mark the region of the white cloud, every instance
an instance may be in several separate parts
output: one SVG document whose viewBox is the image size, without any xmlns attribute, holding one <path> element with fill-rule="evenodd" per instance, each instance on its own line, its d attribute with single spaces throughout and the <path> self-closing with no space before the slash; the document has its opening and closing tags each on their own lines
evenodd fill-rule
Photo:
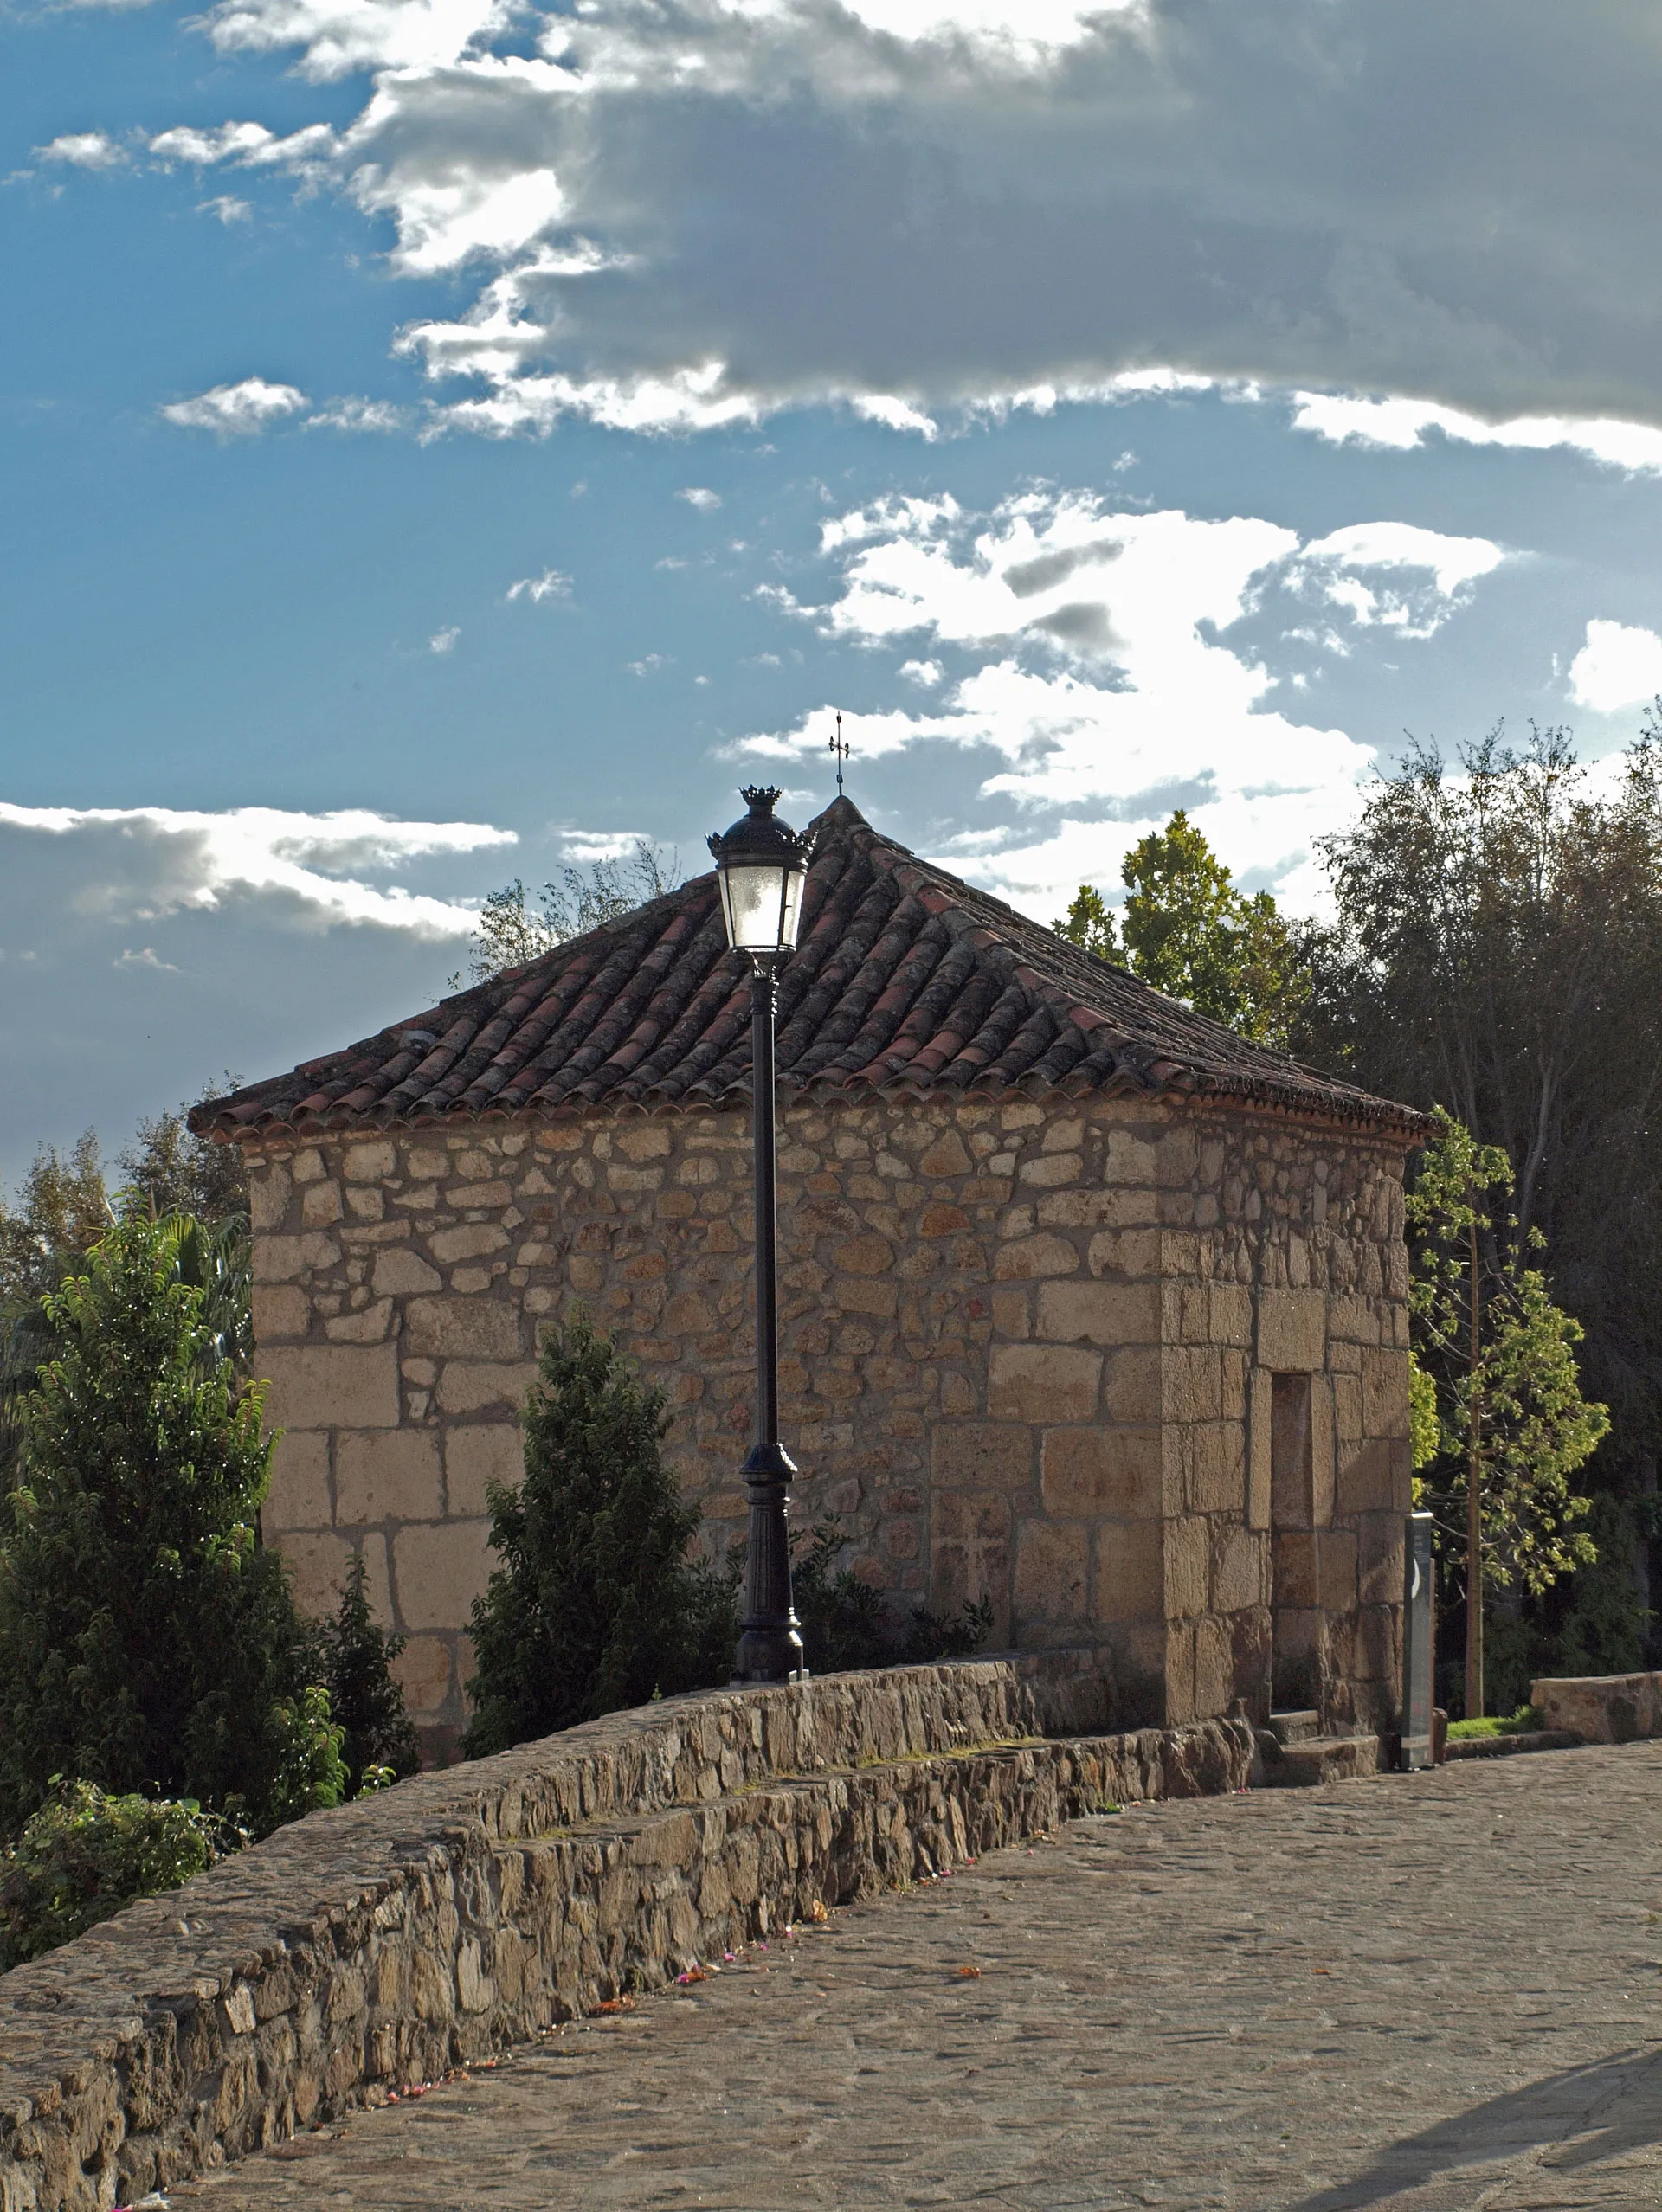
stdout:
<svg viewBox="0 0 1662 2212">
<path fill-rule="evenodd" d="M 162 960 L 152 947 L 146 946 L 138 949 L 126 948 L 111 963 L 119 971 L 141 969 L 174 974 L 179 973 L 177 965 Z"/>
<path fill-rule="evenodd" d="M 695 486 L 680 489 L 675 496 L 699 511 L 713 511 L 723 505 L 721 496 L 714 491 L 706 487 Z"/>
<path fill-rule="evenodd" d="M 443 627 L 431 636 L 428 640 L 429 651 L 435 655 L 445 655 L 453 652 L 461 634 L 460 627 L 453 625 Z"/>
<path fill-rule="evenodd" d="M 1124 848 L 1183 804 L 1225 856 L 1267 877 L 1295 907 L 1317 901 L 1311 841 L 1351 813 L 1375 756 L 1343 730 L 1298 723 L 1272 705 L 1272 672 L 1230 633 L 1261 608 L 1271 584 L 1319 593 L 1338 632 L 1384 625 L 1408 640 L 1430 635 L 1504 556 L 1499 547 L 1388 522 L 1354 525 L 1301 546 L 1296 532 L 1250 516 L 1205 521 L 1178 511 L 1124 514 L 1083 492 L 1025 492 L 984 515 L 968 514 L 950 498 L 892 498 L 828 520 L 821 538 L 838 575 L 834 593 L 821 606 L 806 606 L 774 587 L 772 603 L 833 637 L 872 646 L 905 640 L 950 645 L 976 665 L 954 683 L 933 658 L 908 660 L 901 672 L 940 687 L 926 709 L 844 715 L 845 731 L 864 762 L 927 743 L 973 749 L 987 756 L 982 798 L 1015 805 L 1015 824 L 952 846 L 942 856 L 1047 919 L 1081 880 L 1112 883 Z M 829 705 L 784 732 L 756 735 L 732 749 L 788 760 L 822 751 L 832 726 Z"/>
<path fill-rule="evenodd" d="M 1651 699 L 1662 692 L 1662 637 L 1651 629 L 1597 619 L 1588 621 L 1584 644 L 1571 663 L 1568 672 L 1572 699 L 1579 705 L 1601 713 L 1610 713 Z"/>
<path fill-rule="evenodd" d="M 284 165 L 392 223 L 394 268 L 418 275 L 484 265 L 474 308 L 403 334 L 434 377 L 474 380 L 432 425 L 495 435 L 542 432 L 571 411 L 615 427 L 673 431 L 756 419 L 775 407 L 834 401 L 927 437 L 952 405 L 996 409 L 1199 383 L 1296 390 L 1304 428 L 1403 446 L 1432 434 L 1520 445 L 1569 444 L 1622 467 L 1655 466 L 1662 413 L 1662 303 L 1652 267 L 1662 200 L 1649 123 L 1662 97 L 1662 50 L 1642 10 L 1599 10 L 1569 38 L 1561 0 L 1405 0 L 1391 10 L 1296 0 L 1270 12 L 1149 0 L 610 0 L 527 16 L 512 0 L 221 0 L 202 21 L 223 51 L 294 52 L 305 76 L 373 75 L 356 120 L 278 137 L 254 123 L 162 132 L 154 158 Z M 503 33 L 530 29 L 537 51 L 497 51 Z M 1382 394 L 1381 402 L 1322 399 L 1321 389 Z"/>
<path fill-rule="evenodd" d="M 35 151 L 38 158 L 94 170 L 126 166 L 130 158 L 126 147 L 100 130 L 61 135 Z"/>
<path fill-rule="evenodd" d="M 318 407 L 305 417 L 303 428 L 327 428 L 352 433 L 385 433 L 407 428 L 411 420 L 410 411 L 389 402 L 350 395 L 332 399 Z"/>
<path fill-rule="evenodd" d="M 1344 394 L 1293 393 L 1293 428 L 1313 433 L 1336 446 L 1351 443 L 1382 449 L 1406 451 L 1427 445 L 1434 433 L 1454 442 L 1539 451 L 1560 448 L 1578 452 L 1601 464 L 1633 474 L 1662 473 L 1662 428 L 1634 421 L 1536 415 L 1490 421 L 1469 412 L 1405 398 L 1369 398 Z"/>
<path fill-rule="evenodd" d="M 510 586 L 505 598 L 511 602 L 522 598 L 538 605 L 566 598 L 571 592 L 573 581 L 570 575 L 551 567 L 537 576 L 521 578 Z"/>
<path fill-rule="evenodd" d="M 209 430 L 222 436 L 252 434 L 289 418 L 306 408 L 306 395 L 294 387 L 253 376 L 231 384 L 217 386 L 191 397 L 163 406 L 159 410 L 164 418 L 178 428 Z"/>
<path fill-rule="evenodd" d="M 249 203 L 233 196 L 224 195 L 216 196 L 198 204 L 196 211 L 211 214 L 225 226 L 252 221 L 253 209 Z"/>
<path fill-rule="evenodd" d="M 369 923 L 436 941 L 467 936 L 477 921 L 474 908 L 367 880 L 422 858 L 470 852 L 515 843 L 513 833 L 480 824 L 396 821 L 363 809 L 312 814 L 255 807 L 211 813 L 158 807 L 93 808 L 26 807 L 0 802 L 0 837 L 55 840 L 67 849 L 60 865 L 67 905 L 84 919 L 156 921 L 177 913 L 257 901 L 271 919 L 308 929 Z M 151 965 L 142 951 L 123 956 L 122 966 Z"/>
</svg>

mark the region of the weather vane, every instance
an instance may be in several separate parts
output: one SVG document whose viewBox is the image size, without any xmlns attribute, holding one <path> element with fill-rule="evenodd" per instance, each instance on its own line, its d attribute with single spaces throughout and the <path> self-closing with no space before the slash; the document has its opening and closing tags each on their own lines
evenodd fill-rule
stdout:
<svg viewBox="0 0 1662 2212">
<path fill-rule="evenodd" d="M 837 758 L 836 778 L 838 796 L 843 795 L 844 783 L 843 766 L 850 756 L 851 745 L 842 737 L 842 717 L 840 710 L 835 716 L 835 733 L 828 742 L 828 749 Z"/>
</svg>

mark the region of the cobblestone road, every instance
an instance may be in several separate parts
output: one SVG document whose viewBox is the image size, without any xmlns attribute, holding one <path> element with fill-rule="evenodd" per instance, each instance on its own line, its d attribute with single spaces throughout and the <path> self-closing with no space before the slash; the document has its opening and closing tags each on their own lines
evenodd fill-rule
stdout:
<svg viewBox="0 0 1662 2212">
<path fill-rule="evenodd" d="M 646 1999 L 628 2015 L 569 2027 L 500 2065 L 171 2193 L 201 2212 L 431 2212 L 470 2207 L 853 2212 L 853 2208 L 970 2207 L 1027 2212 L 1148 2206 L 1281 2212 L 1561 2212 L 1561 2208 L 1662 2208 L 1662 1743 L 1472 1763 L 1422 1777 L 1144 1808 L 1078 1823 L 1055 1842 L 1004 1853 L 911 1894 L 849 1909 L 692 1987 Z"/>
</svg>

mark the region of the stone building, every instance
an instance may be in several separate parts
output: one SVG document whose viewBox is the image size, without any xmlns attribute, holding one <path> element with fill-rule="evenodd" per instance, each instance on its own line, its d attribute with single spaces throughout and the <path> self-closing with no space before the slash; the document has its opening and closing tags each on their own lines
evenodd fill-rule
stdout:
<svg viewBox="0 0 1662 2212">
<path fill-rule="evenodd" d="M 1242 1040 L 883 838 L 841 798 L 820 818 L 799 948 L 783 975 L 779 1024 L 782 1418 L 801 1476 L 797 1521 L 841 1516 L 854 1564 L 903 1608 L 990 1598 L 999 1647 L 1069 1649 L 1106 1677 L 1125 1722 L 1318 1704 L 1329 1730 L 1390 1726 L 1398 1700 L 1403 1527 L 1409 1496 L 1407 1290 L 1401 1174 L 1417 1117 Z M 582 1301 L 669 1394 L 670 1453 L 716 1546 L 741 1530 L 752 1387 L 747 984 L 707 877 L 367 1040 L 196 1109 L 193 1126 L 243 1146 L 252 1174 L 255 1340 L 280 1442 L 264 1526 L 317 1610 L 359 1553 L 379 1611 L 409 1637 L 402 1664 L 410 1707 L 436 1744 L 462 1720 L 469 1605 L 488 1573 L 486 1482 L 519 1475 L 518 1425 L 541 1323 Z"/>
</svg>

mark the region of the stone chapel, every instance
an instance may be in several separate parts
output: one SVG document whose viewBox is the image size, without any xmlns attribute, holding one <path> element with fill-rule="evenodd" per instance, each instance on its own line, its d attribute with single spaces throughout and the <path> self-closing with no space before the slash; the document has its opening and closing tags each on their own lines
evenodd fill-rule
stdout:
<svg viewBox="0 0 1662 2212">
<path fill-rule="evenodd" d="M 996 1648 L 1061 1653 L 1102 1678 L 1120 1726 L 1315 1705 L 1330 1732 L 1392 1727 L 1398 1707 L 1409 1428 L 1402 1170 L 1420 1117 L 1234 1035 L 895 844 L 841 797 L 817 820 L 799 947 L 783 972 L 779 1014 L 781 1410 L 784 1439 L 800 1467 L 795 1522 L 840 1515 L 852 1564 L 903 1610 L 990 1599 Z M 541 1327 L 581 1301 L 669 1397 L 671 1456 L 716 1548 L 741 1531 L 753 1383 L 748 986 L 710 875 L 362 1041 L 196 1109 L 192 1127 L 242 1147 L 251 1172 L 256 1359 L 279 1442 L 263 1532 L 290 1560 L 300 1602 L 321 1611 L 357 1553 L 379 1615 L 409 1638 L 400 1665 L 409 1706 L 433 1750 L 452 1743 L 464 1717 L 469 1608 L 490 1570 L 485 1483 L 519 1476 L 519 1425 Z"/>
</svg>

